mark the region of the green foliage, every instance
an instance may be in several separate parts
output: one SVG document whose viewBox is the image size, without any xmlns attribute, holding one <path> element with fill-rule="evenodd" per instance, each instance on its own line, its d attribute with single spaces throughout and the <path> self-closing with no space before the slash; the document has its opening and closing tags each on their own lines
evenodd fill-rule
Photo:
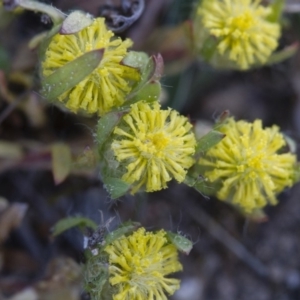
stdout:
<svg viewBox="0 0 300 300">
<path fill-rule="evenodd" d="M 104 49 L 97 49 L 84 54 L 71 62 L 68 63 L 47 77 L 42 81 L 42 88 L 41 92 L 42 96 L 50 100 L 54 100 L 62 94 L 75 86 L 83 80 L 87 76 L 96 69 L 100 62 L 103 56 Z"/>
<path fill-rule="evenodd" d="M 128 221 L 120 225 L 120 227 L 115 230 L 107 235 L 105 238 L 105 245 L 109 245 L 110 244 L 124 235 L 126 235 L 130 234 L 138 228 L 140 227 L 140 223 L 136 222 Z"/>
<path fill-rule="evenodd" d="M 114 288 L 109 284 L 109 280 L 108 258 L 107 254 L 103 251 L 105 246 L 106 246 L 125 235 L 129 235 L 130 234 L 137 229 L 140 225 L 139 223 L 135 222 L 128 221 L 120 225 L 120 227 L 109 233 L 104 237 L 105 241 L 104 245 L 99 245 L 94 252 L 89 249 L 86 250 L 86 263 L 84 267 L 84 281 L 85 289 L 90 295 L 92 300 L 111 300 Z"/>
<path fill-rule="evenodd" d="M 106 300 L 111 300 L 112 298 L 111 289 L 108 280 L 109 277 L 108 268 L 107 256 L 102 253 L 99 255 L 93 255 L 88 249 L 86 252 L 86 262 L 84 266 L 84 287 L 86 292 L 88 292 L 92 300 L 97 300 L 101 299 Z"/>
<path fill-rule="evenodd" d="M 95 230 L 97 228 L 97 224 L 95 222 L 88 218 L 77 216 L 75 217 L 70 217 L 62 219 L 59 221 L 54 225 L 52 235 L 55 236 L 59 235 L 68 230 L 75 227 L 81 228 L 85 228 L 87 227 L 91 228 Z"/>
<path fill-rule="evenodd" d="M 104 144 L 111 135 L 115 127 L 119 122 L 123 115 L 123 113 L 115 112 L 110 112 L 102 117 L 98 122 L 97 127 L 96 140 L 98 148 L 101 151 Z"/>
<path fill-rule="evenodd" d="M 193 243 L 188 239 L 182 235 L 180 234 L 176 234 L 172 232 L 168 231 L 167 233 L 167 237 L 169 240 L 179 251 L 184 253 L 188 255 L 190 252 L 193 246 Z"/>
<path fill-rule="evenodd" d="M 158 100 L 161 90 L 161 86 L 159 81 L 163 73 L 163 60 L 160 54 L 154 56 L 154 55 L 149 58 L 144 53 L 133 52 L 122 61 L 126 66 L 131 64 L 135 67 L 139 68 L 141 72 L 141 79 L 135 87 L 127 97 L 127 100 L 124 105 L 126 107 L 139 101 L 142 100 L 149 102 L 153 102 Z"/>
<path fill-rule="evenodd" d="M 271 22 L 277 23 L 278 21 L 279 23 L 284 7 L 286 1 L 284 0 L 273 0 L 273 1 L 270 5 L 271 11 L 272 11 L 270 15 L 269 15 L 267 19 Z"/>
<path fill-rule="evenodd" d="M 201 56 L 207 61 L 209 62 L 211 60 L 217 49 L 218 43 L 219 43 L 216 38 L 212 36 L 208 36 L 204 41 L 200 52 Z"/>
<path fill-rule="evenodd" d="M 201 174 L 203 173 L 197 168 L 192 168 L 188 173 L 188 174 L 185 179 L 184 182 L 186 185 L 193 188 L 202 195 L 202 196 L 207 197 L 206 195 L 208 195 L 213 194 L 216 189 L 215 189 L 210 185 L 209 187 L 205 179 Z"/>
<path fill-rule="evenodd" d="M 116 199 L 119 198 L 124 195 L 128 192 L 131 186 L 131 185 L 118 178 L 114 178 L 105 176 L 107 174 L 103 174 L 102 180 L 105 188 L 110 195 L 112 199 Z"/>
<path fill-rule="evenodd" d="M 204 136 L 199 139 L 197 143 L 196 152 L 195 156 L 197 157 L 195 158 L 199 158 L 200 155 L 204 153 L 217 144 L 225 137 L 225 134 L 215 130 L 212 130 Z"/>
<path fill-rule="evenodd" d="M 286 47 L 281 50 L 276 52 L 271 55 L 266 63 L 266 65 L 271 65 L 282 62 L 290 58 L 296 54 L 299 48 L 298 44 L 293 44 Z"/>
<path fill-rule="evenodd" d="M 56 184 L 59 184 L 64 181 L 69 174 L 71 170 L 72 162 L 71 151 L 68 145 L 67 145 L 63 143 L 56 143 L 51 146 L 52 164 L 52 169 L 54 180 Z"/>
<path fill-rule="evenodd" d="M 76 33 L 80 31 L 86 27 L 92 24 L 93 20 L 92 16 L 82 11 L 74 11 L 69 14 L 63 22 L 61 26 L 60 33 L 63 34 L 72 34 Z"/>
</svg>

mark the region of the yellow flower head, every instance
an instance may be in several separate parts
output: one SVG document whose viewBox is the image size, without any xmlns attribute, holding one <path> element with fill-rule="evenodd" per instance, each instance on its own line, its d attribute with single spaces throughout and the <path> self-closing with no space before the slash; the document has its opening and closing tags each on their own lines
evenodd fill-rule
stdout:
<svg viewBox="0 0 300 300">
<path fill-rule="evenodd" d="M 271 12 L 271 8 L 260 5 L 261 0 L 204 0 L 199 7 L 197 13 L 201 20 L 202 25 L 208 33 L 216 38 L 218 43 L 217 48 L 220 55 L 226 57 L 237 65 L 241 69 L 249 69 L 252 65 L 259 64 L 264 64 L 272 53 L 276 48 L 278 44 L 278 39 L 280 35 L 280 28 L 279 24 L 268 21 L 267 18 Z"/>
<path fill-rule="evenodd" d="M 193 165 L 194 161 L 192 157 L 195 151 L 196 141 L 194 135 L 191 131 L 192 127 L 187 118 L 179 115 L 176 111 L 170 109 L 166 110 L 160 110 L 160 106 L 157 102 L 151 105 L 142 101 L 136 104 L 132 105 L 130 113 L 124 116 L 122 123 L 114 131 L 114 139 L 112 144 L 112 148 L 118 161 L 124 163 L 127 171 L 121 179 L 128 183 L 134 184 L 132 193 L 135 193 L 141 186 L 145 185 L 147 192 L 157 191 L 167 187 L 167 182 L 174 178 L 181 183 L 185 178 L 187 169 Z"/>
<path fill-rule="evenodd" d="M 66 35 L 56 34 L 52 39 L 46 52 L 45 59 L 42 65 L 42 71 L 44 76 L 48 76 L 61 67 L 90 51 L 98 49 L 104 49 L 103 57 L 99 65 L 93 72 L 77 85 L 59 96 L 58 100 L 64 103 L 67 108 L 76 113 L 80 109 L 90 113 L 97 113 L 102 115 L 109 111 L 113 106 L 119 106 L 124 103 L 124 98 L 131 89 L 130 80 L 137 80 L 139 76 L 135 69 L 119 64 L 127 53 L 127 48 L 132 45 L 132 41 L 127 38 L 124 42 L 119 38 L 113 38 L 114 33 L 106 28 L 103 18 L 96 18 L 91 25 L 74 34 Z"/>
<path fill-rule="evenodd" d="M 263 129 L 261 120 L 257 120 L 253 123 L 249 123 L 244 121 L 236 121 L 232 118 L 228 118 L 218 129 L 227 135 L 222 141 L 208 151 L 206 155 L 200 159 L 199 164 L 208 168 L 205 175 L 210 182 L 219 183 L 221 187 L 217 192 L 217 197 L 222 200 L 227 200 L 233 204 L 238 206 L 247 213 L 251 213 L 255 209 L 259 209 L 265 206 L 269 202 L 274 205 L 277 203 L 276 194 L 282 191 L 284 188 L 292 185 L 294 181 L 296 157 L 290 153 L 279 153 L 279 150 L 283 148 L 286 144 L 285 140 L 278 127 L 274 126 L 269 128 Z"/>
<path fill-rule="evenodd" d="M 109 256 L 109 281 L 112 286 L 116 287 L 116 292 L 113 297 L 114 300 L 142 300 L 146 299 L 159 300 L 167 300 L 165 293 L 171 295 L 180 287 L 180 280 L 166 277 L 170 274 L 182 270 L 182 266 L 178 260 L 178 255 L 176 247 L 167 240 L 166 236 L 166 232 L 162 230 L 156 233 L 146 232 L 144 228 L 141 228 L 129 236 L 118 239 L 106 247 L 105 251 Z"/>
</svg>

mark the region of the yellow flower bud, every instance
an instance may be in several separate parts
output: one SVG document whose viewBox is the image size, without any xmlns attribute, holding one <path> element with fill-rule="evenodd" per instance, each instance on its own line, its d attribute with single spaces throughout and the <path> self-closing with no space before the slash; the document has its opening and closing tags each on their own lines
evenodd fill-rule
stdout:
<svg viewBox="0 0 300 300">
<path fill-rule="evenodd" d="M 263 65 L 278 46 L 278 40 L 280 36 L 280 26 L 278 23 L 270 22 L 268 18 L 272 11 L 270 7 L 264 6 L 260 4 L 261 0 L 203 0 L 197 9 L 197 13 L 195 21 L 195 32 L 196 46 L 200 51 L 210 37 L 214 40 L 216 48 L 208 51 L 216 52 L 210 54 L 209 60 L 215 67 L 230 67 L 245 70 L 257 65 Z"/>
<path fill-rule="evenodd" d="M 109 256 L 109 281 L 112 286 L 116 288 L 116 292 L 113 296 L 114 300 L 152 299 L 168 300 L 165 294 L 172 295 L 180 286 L 180 281 L 176 279 L 165 277 L 172 273 L 182 270 L 182 266 L 178 260 L 178 253 L 176 247 L 167 240 L 165 230 L 154 233 L 150 232 L 146 232 L 144 228 L 140 228 L 132 234 L 116 240 L 106 247 L 104 250 Z"/>
<path fill-rule="evenodd" d="M 145 186 L 147 192 L 157 191 L 167 187 L 167 182 L 174 178 L 179 182 L 183 182 L 187 173 L 187 169 L 193 165 L 194 161 L 192 156 L 195 152 L 196 142 L 194 135 L 191 131 L 192 127 L 187 118 L 179 115 L 176 111 L 170 109 L 166 110 L 161 110 L 160 105 L 156 102 L 151 105 L 142 101 L 132 105 L 131 110 L 128 114 L 124 116 L 122 121 L 114 131 L 113 141 L 111 146 L 118 161 L 126 167 L 127 172 L 123 175 L 122 180 L 133 185 L 132 193 L 138 191 L 140 187 Z"/>
<path fill-rule="evenodd" d="M 52 38 L 45 55 L 45 59 L 42 65 L 42 74 L 47 77 L 61 67 L 90 51 L 98 49 L 104 49 L 104 53 L 101 61 L 99 65 L 91 74 L 84 78 L 81 82 L 58 97 L 58 101 L 62 103 L 69 109 L 74 112 L 81 110 L 90 113 L 97 113 L 102 116 L 113 108 L 123 104 L 126 95 L 131 91 L 132 81 L 139 79 L 139 74 L 137 70 L 121 64 L 121 62 L 127 54 L 127 48 L 132 45 L 132 41 L 127 38 L 124 42 L 119 38 L 114 38 L 114 33 L 106 28 L 103 17 L 93 20 L 92 24 L 73 34 L 63 35 L 58 33 Z"/>
<path fill-rule="evenodd" d="M 285 188 L 292 186 L 295 180 L 295 176 L 296 156 L 290 153 L 280 153 L 279 151 L 287 144 L 277 125 L 263 130 L 261 120 L 257 120 L 252 123 L 241 121 L 236 121 L 231 117 L 222 124 L 217 129 L 227 135 L 223 140 L 209 150 L 199 161 L 200 165 L 206 167 L 205 177 L 211 182 L 221 187 L 216 191 L 216 196 L 221 200 L 225 200 L 232 204 L 237 206 L 247 213 L 251 213 L 253 210 L 262 208 L 269 203 L 273 205 L 277 204 L 276 195 Z"/>
</svg>

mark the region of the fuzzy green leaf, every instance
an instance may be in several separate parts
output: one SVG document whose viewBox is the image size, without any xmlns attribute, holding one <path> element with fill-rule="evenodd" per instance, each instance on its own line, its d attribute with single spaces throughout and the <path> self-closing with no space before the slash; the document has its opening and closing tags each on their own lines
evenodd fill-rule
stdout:
<svg viewBox="0 0 300 300">
<path fill-rule="evenodd" d="M 204 177 L 200 175 L 198 175 L 194 173 L 195 174 L 188 174 L 185 178 L 184 183 L 190 187 L 194 188 L 195 190 L 201 194 L 204 198 L 209 198 L 205 195 L 210 195 L 214 192 L 215 188 L 214 189 L 213 185 L 209 184 L 205 181 Z"/>
<path fill-rule="evenodd" d="M 179 234 L 177 234 L 168 231 L 167 233 L 167 237 L 168 239 L 179 251 L 184 253 L 188 255 L 190 252 L 193 246 L 193 244 L 190 240 Z"/>
<path fill-rule="evenodd" d="M 96 69 L 100 62 L 103 56 L 104 49 L 98 49 L 86 53 L 74 60 L 68 63 L 50 75 L 42 81 L 42 89 L 41 93 L 43 97 L 47 98 L 49 100 L 53 100 L 82 81 L 82 80 Z"/>
<path fill-rule="evenodd" d="M 210 36 L 206 38 L 204 42 L 200 52 L 201 56 L 206 60 L 204 61 L 210 61 L 210 60 L 213 56 L 214 55 L 218 45 L 218 42 L 216 38 L 211 36 Z"/>
<path fill-rule="evenodd" d="M 126 194 L 129 190 L 131 186 L 131 185 L 118 178 L 106 177 L 104 177 L 103 180 L 104 186 L 110 195 L 112 199 L 116 199 Z"/>
<path fill-rule="evenodd" d="M 155 86 L 155 88 L 151 87 L 148 89 L 148 93 L 153 93 L 153 95 L 146 95 L 146 99 L 139 97 L 141 96 L 145 97 L 145 93 L 141 91 L 148 85 L 151 84 L 155 84 L 160 85 L 159 80 L 163 73 L 163 61 L 162 56 L 159 54 L 155 56 L 151 56 L 148 60 L 146 64 L 141 70 L 141 79 L 137 85 L 133 90 L 127 97 L 127 100 L 125 104 L 127 106 L 130 101 L 131 104 L 141 100 L 147 100 L 148 96 L 151 98 L 157 97 L 157 91 L 161 92 L 160 91 L 160 87 Z M 145 58 L 143 58 L 143 65 L 145 62 Z"/>
<path fill-rule="evenodd" d="M 104 143 L 111 134 L 115 127 L 118 123 L 122 117 L 124 113 L 118 112 L 112 112 L 105 115 L 98 121 L 97 128 L 97 136 L 96 140 L 99 148 L 100 150 Z"/>
<path fill-rule="evenodd" d="M 85 28 L 93 23 L 93 17 L 89 14 L 82 11 L 72 11 L 63 22 L 60 31 L 61 34 L 73 34 L 78 32 Z"/>
<path fill-rule="evenodd" d="M 106 292 L 108 285 L 108 281 L 109 277 L 108 268 L 107 264 L 95 260 L 94 264 L 93 264 L 89 262 L 86 267 L 85 274 L 85 291 L 89 293 L 92 298 L 90 299 L 112 299 L 111 297 L 107 297 L 108 292 Z M 98 275 L 93 277 L 92 277 L 89 273 L 96 274 Z M 86 268 L 89 267 L 89 269 Z"/>
<path fill-rule="evenodd" d="M 225 134 L 222 133 L 218 131 L 212 130 L 200 139 L 197 144 L 196 151 L 196 157 L 204 153 L 217 144 L 225 137 Z"/>
<path fill-rule="evenodd" d="M 88 227 L 94 229 L 92 230 L 96 230 L 97 229 L 97 225 L 95 222 L 88 218 L 78 216 L 76 217 L 71 217 L 65 218 L 59 221 L 54 225 L 52 234 L 54 235 L 52 236 L 56 236 L 72 228 L 77 227 L 83 228 L 84 227 Z"/>
<path fill-rule="evenodd" d="M 55 183 L 59 184 L 65 180 L 69 174 L 71 170 L 72 162 L 71 151 L 69 146 L 65 144 L 61 143 L 56 143 L 51 146 L 52 166 L 52 171 Z"/>
<path fill-rule="evenodd" d="M 205 180 L 204 178 L 200 176 L 198 180 L 196 180 L 193 186 L 194 189 L 201 194 L 204 198 L 208 199 L 210 198 L 206 195 L 210 195 L 214 194 L 217 189 L 215 185 L 206 181 Z"/>
<path fill-rule="evenodd" d="M 276 52 L 271 55 L 266 63 L 266 65 L 271 65 L 282 62 L 283 61 L 290 58 L 291 57 L 298 51 L 299 47 L 299 45 L 298 44 L 295 44 L 288 46 L 279 51 Z"/>
<path fill-rule="evenodd" d="M 141 223 L 128 221 L 129 222 L 123 223 L 122 226 L 110 233 L 105 237 L 105 245 L 111 244 L 114 241 L 118 239 L 124 235 L 130 234 L 138 228 L 140 227 L 140 224 Z"/>
<path fill-rule="evenodd" d="M 144 52 L 142 52 L 130 51 L 124 58 L 121 63 L 121 64 L 134 68 L 138 69 L 143 73 L 147 65 L 149 60 L 149 56 Z"/>
<path fill-rule="evenodd" d="M 126 106 L 132 105 L 133 104 L 141 100 L 143 100 L 149 103 L 153 102 L 158 101 L 161 91 L 161 86 L 159 82 L 151 82 L 146 85 L 137 92 L 135 96 L 128 101 L 126 102 Z"/>
<path fill-rule="evenodd" d="M 300 182 L 300 163 L 298 162 L 295 167 L 295 172 L 294 181 L 295 183 Z"/>
<path fill-rule="evenodd" d="M 286 0 L 273 0 L 273 2 L 268 6 L 270 7 L 272 12 L 269 15 L 267 19 L 269 21 L 273 23 L 275 23 L 279 22 L 285 5 Z"/>
<path fill-rule="evenodd" d="M 84 278 L 84 288 L 86 292 L 90 295 L 91 299 L 111 300 L 112 296 L 110 291 L 111 287 L 108 281 L 109 277 L 108 267 L 108 263 L 106 257 L 104 256 L 95 255 L 91 253 L 90 249 L 85 251 L 86 261 L 84 265 L 83 280 Z"/>
</svg>

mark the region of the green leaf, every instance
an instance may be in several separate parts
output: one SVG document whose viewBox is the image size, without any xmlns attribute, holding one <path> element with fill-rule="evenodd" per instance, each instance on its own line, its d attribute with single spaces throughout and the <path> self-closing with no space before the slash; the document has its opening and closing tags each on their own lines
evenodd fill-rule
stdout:
<svg viewBox="0 0 300 300">
<path fill-rule="evenodd" d="M 89 258 L 88 259 L 85 266 L 84 280 L 85 278 L 85 291 L 89 293 L 92 298 L 90 299 L 107 299 L 106 297 L 108 293 L 106 292 L 108 280 L 109 279 L 108 264 L 104 262 L 99 261 L 99 257 L 95 259 Z M 109 297 L 108 296 L 108 300 L 113 298 Z M 98 261 L 95 260 L 97 259 Z"/>
<path fill-rule="evenodd" d="M 138 69 L 143 73 L 147 65 L 149 60 L 149 56 L 144 52 L 142 52 L 130 51 L 124 58 L 121 63 L 121 64 L 134 68 Z"/>
<path fill-rule="evenodd" d="M 50 75 L 42 81 L 42 90 L 41 92 L 42 96 L 50 100 L 54 100 L 59 96 L 76 85 L 97 68 L 103 56 L 104 49 L 97 49 L 84 54 L 76 59 L 68 63 Z"/>
<path fill-rule="evenodd" d="M 128 192 L 131 186 L 131 185 L 118 178 L 106 177 L 104 177 L 103 180 L 104 186 L 110 195 L 112 199 L 116 199 L 122 196 Z"/>
<path fill-rule="evenodd" d="M 208 195 L 212 194 L 214 190 L 215 190 L 213 186 L 208 184 L 205 180 L 203 176 L 195 174 L 188 174 L 185 178 L 184 183 L 190 187 L 194 188 L 196 191 L 200 193 L 203 197 L 208 198 L 206 195 Z"/>
<path fill-rule="evenodd" d="M 203 58 L 207 61 L 210 61 L 213 56 L 214 55 L 218 45 L 218 40 L 214 37 L 212 36 L 210 36 L 206 38 L 202 46 L 200 53 Z"/>
<path fill-rule="evenodd" d="M 88 218 L 78 216 L 76 217 L 71 217 L 65 218 L 59 221 L 54 225 L 52 234 L 54 235 L 52 236 L 56 236 L 72 228 L 77 227 L 83 228 L 86 227 L 93 228 L 91 229 L 95 230 L 97 229 L 97 225 L 95 222 Z"/>
<path fill-rule="evenodd" d="M 197 180 L 195 177 L 189 174 L 187 175 L 186 176 L 184 182 L 184 183 L 190 187 L 194 187 L 195 184 Z"/>
<path fill-rule="evenodd" d="M 105 300 L 112 299 L 112 295 L 110 291 L 111 287 L 108 281 L 109 277 L 108 266 L 109 268 L 108 261 L 108 257 L 101 255 L 96 255 L 91 252 L 89 248 L 85 252 L 86 257 L 83 272 L 84 290 L 90 295 L 91 299 L 98 299 Z"/>
<path fill-rule="evenodd" d="M 28 46 L 30 50 L 34 50 L 35 49 L 41 44 L 48 38 L 49 38 L 49 32 L 46 31 L 36 35 L 29 41 Z M 46 51 L 46 48 L 43 50 Z"/>
<path fill-rule="evenodd" d="M 218 131 L 212 130 L 204 136 L 198 141 L 196 149 L 196 157 L 204 153 L 217 144 L 225 137 L 225 134 Z"/>
<path fill-rule="evenodd" d="M 296 183 L 300 181 L 300 163 L 298 162 L 295 167 L 294 183 Z"/>
<path fill-rule="evenodd" d="M 124 235 L 126 235 L 130 234 L 138 228 L 140 227 L 140 224 L 141 223 L 128 221 L 129 222 L 127 222 L 123 224 L 119 228 L 108 234 L 105 238 L 105 245 L 109 245 L 110 244 L 114 241 L 118 239 Z"/>
<path fill-rule="evenodd" d="M 61 34 L 73 34 L 78 32 L 85 28 L 93 23 L 93 17 L 89 14 L 85 12 L 81 11 L 72 11 L 63 22 L 60 31 Z"/>
<path fill-rule="evenodd" d="M 148 60 L 146 64 L 142 69 L 141 80 L 128 96 L 125 104 L 126 106 L 129 100 L 131 104 L 136 102 L 136 100 L 136 99 L 141 100 L 148 100 L 146 99 L 138 98 L 139 93 L 146 85 L 155 83 L 160 84 L 159 81 L 163 73 L 163 61 L 162 56 L 159 54 L 155 56 L 151 56 Z M 148 92 L 152 92 L 153 90 L 155 94 L 157 92 L 157 88 L 153 89 L 149 89 Z M 157 95 L 156 94 L 152 95 L 154 96 L 150 95 L 150 97 L 156 97 Z M 144 92 L 142 95 L 144 96 Z"/>
<path fill-rule="evenodd" d="M 137 92 L 134 97 L 127 101 L 126 102 L 126 106 L 129 106 L 141 100 L 145 100 L 144 101 L 149 103 L 153 102 L 158 101 L 161 91 L 161 86 L 159 82 L 154 82 L 146 85 Z"/>
<path fill-rule="evenodd" d="M 61 143 L 56 143 L 51 146 L 52 166 L 52 171 L 55 183 L 55 184 L 59 184 L 64 181 L 69 174 L 71 170 L 72 162 L 71 151 L 68 145 Z"/>
<path fill-rule="evenodd" d="M 210 198 L 206 195 L 211 195 L 215 193 L 216 189 L 216 188 L 214 185 L 207 182 L 205 180 L 201 175 L 198 180 L 196 180 L 193 186 L 194 189 L 201 194 L 204 198 L 208 199 Z"/>
<path fill-rule="evenodd" d="M 286 142 L 286 147 L 282 148 L 284 149 L 280 149 L 281 150 L 280 153 L 282 153 L 281 151 L 283 150 L 283 154 L 284 153 L 289 152 L 295 154 L 297 151 L 297 144 L 296 140 L 295 140 L 289 136 L 283 133 L 284 138 Z"/>
<path fill-rule="evenodd" d="M 272 12 L 267 18 L 267 20 L 273 23 L 275 23 L 279 22 L 280 19 L 285 5 L 285 0 L 273 0 L 273 2 L 268 6 L 271 8 Z"/>
<path fill-rule="evenodd" d="M 124 112 L 110 112 L 105 115 L 98 121 L 97 128 L 97 135 L 96 139 L 99 149 L 101 149 L 101 148 L 107 139 L 109 137 L 110 137 L 112 132 L 124 114 Z"/>
<path fill-rule="evenodd" d="M 290 58 L 291 57 L 296 54 L 299 48 L 299 47 L 298 43 L 296 43 L 289 46 L 288 46 L 281 50 L 276 52 L 271 55 L 266 63 L 266 65 L 271 65 L 282 62 L 283 61 Z"/>
<path fill-rule="evenodd" d="M 190 252 L 193 246 L 193 244 L 190 240 L 179 234 L 177 234 L 168 231 L 167 233 L 167 237 L 168 239 L 179 251 L 184 253 L 188 255 Z"/>
</svg>

